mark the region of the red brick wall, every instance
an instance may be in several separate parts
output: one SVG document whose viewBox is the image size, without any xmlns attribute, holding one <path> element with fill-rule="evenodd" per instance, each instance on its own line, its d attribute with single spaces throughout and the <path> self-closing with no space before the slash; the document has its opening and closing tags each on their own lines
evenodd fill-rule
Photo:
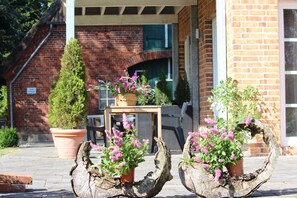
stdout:
<svg viewBox="0 0 297 198">
<path fill-rule="evenodd" d="M 212 39 L 212 21 L 215 16 L 215 0 L 198 0 L 198 27 L 201 36 L 198 41 L 198 47 L 199 73 L 200 101 L 200 123 L 204 125 L 204 119 L 208 116 L 212 116 L 213 112 L 210 109 L 210 105 L 207 101 L 208 97 L 211 95 L 211 91 L 213 87 L 213 62 Z"/>
<path fill-rule="evenodd" d="M 45 141 L 51 139 L 47 118 L 48 106 L 48 98 L 51 86 L 60 69 L 60 60 L 62 56 L 65 44 L 65 26 L 56 26 L 48 40 L 41 48 L 13 84 L 13 95 L 14 125 L 22 134 L 25 141 L 28 137 L 30 141 Z M 171 57 L 171 51 L 153 51 L 143 52 L 143 26 L 95 26 L 91 27 L 76 27 L 76 37 L 82 46 L 82 51 L 89 83 L 97 83 L 97 79 L 113 76 L 118 77 L 124 69 L 135 64 L 148 60 Z M 48 27 L 43 27 L 40 35 L 38 34 L 19 60 L 13 68 L 20 68 L 36 47 L 48 32 Z M 90 92 L 88 114 L 94 114 L 98 113 L 98 96 L 96 91 Z M 27 95 L 26 92 L 27 87 L 36 87 L 37 91 L 36 95 Z M 7 82 L 9 83 L 18 70 L 14 69 L 9 72 Z M 39 135 L 37 134 L 49 134 L 47 135 Z"/>
<path fill-rule="evenodd" d="M 245 86 L 249 84 L 258 87 L 264 99 L 266 111 L 262 120 L 272 129 L 279 142 L 281 137 L 280 130 L 280 86 L 279 47 L 278 20 L 278 0 L 273 0 L 267 1 L 261 0 L 257 1 L 253 0 L 246 0 L 240 1 L 236 0 L 232 0 L 227 2 L 226 8 L 227 12 L 227 17 L 226 21 L 227 25 L 227 75 L 239 81 L 241 85 Z M 257 142 L 263 142 L 260 136 L 258 137 L 254 147 L 251 148 L 251 152 L 254 153 L 264 151 L 264 145 L 257 144 Z"/>
</svg>

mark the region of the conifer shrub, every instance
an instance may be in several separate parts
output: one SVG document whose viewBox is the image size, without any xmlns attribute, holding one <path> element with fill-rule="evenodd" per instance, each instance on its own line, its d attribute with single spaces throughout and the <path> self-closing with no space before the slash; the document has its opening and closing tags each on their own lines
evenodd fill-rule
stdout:
<svg viewBox="0 0 297 198">
<path fill-rule="evenodd" d="M 155 101 L 157 105 L 169 105 L 173 104 L 171 102 L 170 95 L 170 91 L 167 86 L 166 76 L 165 76 L 164 72 L 161 72 L 160 76 L 160 80 L 155 88 Z"/>
<path fill-rule="evenodd" d="M 190 100 L 190 89 L 189 84 L 187 78 L 187 74 L 185 73 L 183 79 L 179 74 L 179 77 L 176 89 L 174 95 L 175 93 L 175 104 L 180 105 L 182 105 L 184 101 L 185 102 L 189 102 Z"/>
<path fill-rule="evenodd" d="M 69 42 L 65 47 L 63 55 L 61 61 L 61 68 L 58 79 L 56 83 L 51 90 L 49 98 L 50 107 L 49 112 L 49 123 L 52 128 L 71 129 L 79 128 L 85 125 L 85 121 L 87 114 L 87 95 L 86 78 L 85 65 L 84 65 L 81 51 L 81 47 L 77 39 L 71 38 Z"/>
</svg>

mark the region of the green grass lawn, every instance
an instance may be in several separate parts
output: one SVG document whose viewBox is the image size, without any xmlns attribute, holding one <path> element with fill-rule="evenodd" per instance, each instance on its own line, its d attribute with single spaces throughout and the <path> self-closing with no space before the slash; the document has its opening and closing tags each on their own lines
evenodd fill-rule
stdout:
<svg viewBox="0 0 297 198">
<path fill-rule="evenodd" d="M 18 147 L 9 147 L 7 148 L 0 148 L 0 157 L 10 153 L 15 152 L 20 148 Z"/>
</svg>

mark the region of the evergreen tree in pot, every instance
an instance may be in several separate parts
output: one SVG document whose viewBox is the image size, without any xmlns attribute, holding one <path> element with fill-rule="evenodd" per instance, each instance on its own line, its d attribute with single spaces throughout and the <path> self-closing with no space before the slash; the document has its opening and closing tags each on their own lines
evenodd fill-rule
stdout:
<svg viewBox="0 0 297 198">
<path fill-rule="evenodd" d="M 58 150 L 59 158 L 75 158 L 76 152 L 86 133 L 85 123 L 87 112 L 87 94 L 85 66 L 83 62 L 81 51 L 81 47 L 76 39 L 70 39 L 68 44 L 65 46 L 64 53 L 61 60 L 61 68 L 57 82 L 51 90 L 49 98 L 50 107 L 49 112 L 49 122 L 55 145 Z M 66 147 L 71 147 L 71 150 L 70 150 Z"/>
</svg>

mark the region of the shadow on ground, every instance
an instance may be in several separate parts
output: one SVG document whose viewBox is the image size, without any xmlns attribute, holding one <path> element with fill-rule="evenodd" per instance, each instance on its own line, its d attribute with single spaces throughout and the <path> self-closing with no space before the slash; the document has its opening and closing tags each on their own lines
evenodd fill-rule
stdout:
<svg viewBox="0 0 297 198">
<path fill-rule="evenodd" d="M 65 190 L 51 191 L 47 191 L 44 189 L 35 189 L 33 190 L 29 189 L 24 193 L 14 193 L 0 194 L 0 197 L 11 198 L 41 198 L 45 197 L 62 198 L 74 198 L 73 192 L 72 192 Z"/>
<path fill-rule="evenodd" d="M 260 190 L 256 191 L 250 195 L 252 196 L 250 197 L 263 197 L 280 196 L 285 196 L 296 195 L 297 198 L 297 188 L 288 188 L 286 189 L 270 190 Z"/>
</svg>

